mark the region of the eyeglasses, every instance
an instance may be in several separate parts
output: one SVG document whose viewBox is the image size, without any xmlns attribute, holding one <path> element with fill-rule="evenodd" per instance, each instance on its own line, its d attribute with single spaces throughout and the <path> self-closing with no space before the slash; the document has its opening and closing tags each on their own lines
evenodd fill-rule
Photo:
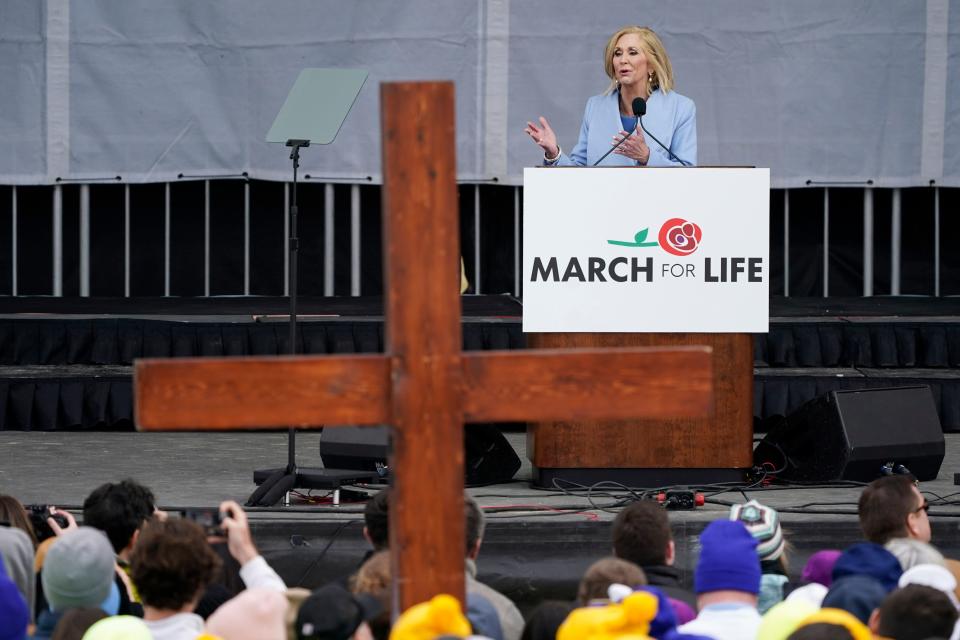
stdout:
<svg viewBox="0 0 960 640">
<path fill-rule="evenodd" d="M 930 504 L 925 499 L 924 502 L 917 508 L 912 512 L 915 513 L 919 513 L 921 510 L 929 514 Z"/>
</svg>

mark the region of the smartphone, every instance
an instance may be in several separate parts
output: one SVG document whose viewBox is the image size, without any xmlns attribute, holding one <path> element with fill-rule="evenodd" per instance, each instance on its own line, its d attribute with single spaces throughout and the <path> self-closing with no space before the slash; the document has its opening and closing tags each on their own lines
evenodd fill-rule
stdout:
<svg viewBox="0 0 960 640">
<path fill-rule="evenodd" d="M 201 526 L 208 537 L 213 536 L 225 536 L 224 532 L 221 526 L 223 515 L 218 509 L 212 508 L 206 509 L 187 509 L 180 511 L 181 517 L 192 521 Z"/>
</svg>

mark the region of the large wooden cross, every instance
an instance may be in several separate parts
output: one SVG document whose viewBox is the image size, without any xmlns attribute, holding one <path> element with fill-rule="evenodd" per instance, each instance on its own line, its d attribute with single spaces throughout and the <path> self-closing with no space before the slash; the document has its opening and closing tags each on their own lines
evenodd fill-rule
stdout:
<svg viewBox="0 0 960 640">
<path fill-rule="evenodd" d="M 381 86 L 384 193 L 383 201 L 386 345 L 385 354 L 142 360 L 135 365 L 136 422 L 142 430 L 217 430 L 315 428 L 344 424 L 361 425 L 391 424 L 394 428 L 392 461 L 394 497 L 390 505 L 390 544 L 394 581 L 394 601 L 403 609 L 443 592 L 464 598 L 464 422 L 650 418 L 706 416 L 712 409 L 713 387 L 710 349 L 703 347 L 647 348 L 581 351 L 541 350 L 461 353 L 458 208 L 455 173 L 454 89 L 452 83 L 394 83 Z"/>
</svg>

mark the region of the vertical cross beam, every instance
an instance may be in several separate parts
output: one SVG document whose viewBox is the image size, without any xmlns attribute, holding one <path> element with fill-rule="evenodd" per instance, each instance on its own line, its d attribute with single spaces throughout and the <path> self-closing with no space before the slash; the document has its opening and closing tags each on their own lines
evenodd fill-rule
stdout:
<svg viewBox="0 0 960 640">
<path fill-rule="evenodd" d="M 392 468 L 403 471 L 394 475 L 393 499 L 390 504 L 390 547 L 393 570 L 395 611 L 401 611 L 438 593 L 449 593 L 463 601 L 465 548 L 463 493 L 464 464 L 459 278 L 459 240 L 456 181 L 454 90 L 453 83 L 394 83 L 381 86 L 383 146 L 386 349 L 391 371 L 391 411 L 394 428 Z"/>
</svg>

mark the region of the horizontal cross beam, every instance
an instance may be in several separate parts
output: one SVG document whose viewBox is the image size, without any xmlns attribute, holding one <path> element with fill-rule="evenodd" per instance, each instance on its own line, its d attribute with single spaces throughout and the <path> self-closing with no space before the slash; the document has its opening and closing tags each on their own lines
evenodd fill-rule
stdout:
<svg viewBox="0 0 960 640">
<path fill-rule="evenodd" d="M 212 430 L 314 428 L 341 424 L 370 425 L 390 423 L 391 359 L 381 355 L 352 355 L 138 360 L 135 367 L 137 424 L 143 430 Z M 712 411 L 712 372 L 709 347 L 653 347 L 616 350 L 547 350 L 467 352 L 461 355 L 463 418 L 469 422 L 578 420 L 584 418 L 607 420 L 639 418 L 704 417 Z"/>
</svg>

